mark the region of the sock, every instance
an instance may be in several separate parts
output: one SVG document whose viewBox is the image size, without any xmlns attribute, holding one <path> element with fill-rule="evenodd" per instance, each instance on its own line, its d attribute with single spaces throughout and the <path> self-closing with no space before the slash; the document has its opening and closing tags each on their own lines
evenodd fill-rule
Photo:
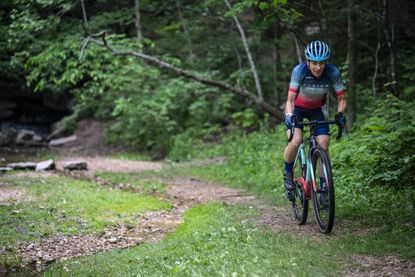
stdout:
<svg viewBox="0 0 415 277">
<path fill-rule="evenodd" d="M 285 172 L 292 172 L 293 170 L 294 161 L 289 163 L 285 161 Z"/>
</svg>

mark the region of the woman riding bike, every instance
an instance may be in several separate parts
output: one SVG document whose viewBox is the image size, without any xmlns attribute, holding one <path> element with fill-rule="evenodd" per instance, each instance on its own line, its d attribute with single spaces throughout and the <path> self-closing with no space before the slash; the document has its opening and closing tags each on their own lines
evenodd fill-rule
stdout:
<svg viewBox="0 0 415 277">
<path fill-rule="evenodd" d="M 306 62 L 297 65 L 292 72 L 285 109 L 285 124 L 289 131 L 294 125 L 295 129 L 294 136 L 285 149 L 284 154 L 285 167 L 284 172 L 284 183 L 288 199 L 293 202 L 294 198 L 293 167 L 296 156 L 297 150 L 302 141 L 302 133 L 303 127 L 295 126 L 295 122 L 302 122 L 304 118 L 322 121 L 327 119 L 323 109 L 325 98 L 332 86 L 335 90 L 338 101 L 337 113 L 335 117 L 336 121 L 343 124 L 346 122 L 346 117 L 343 113 L 346 107 L 345 90 L 341 78 L 341 74 L 337 67 L 327 62 L 330 55 L 330 50 L 327 44 L 321 41 L 313 41 L 307 45 L 305 50 Z M 318 143 L 323 149 L 328 150 L 330 134 L 328 125 L 317 126 L 315 134 Z"/>
</svg>

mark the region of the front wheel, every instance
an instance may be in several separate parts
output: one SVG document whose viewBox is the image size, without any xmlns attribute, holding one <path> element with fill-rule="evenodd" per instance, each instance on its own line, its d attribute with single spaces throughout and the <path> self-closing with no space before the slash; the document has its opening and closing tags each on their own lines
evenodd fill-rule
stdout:
<svg viewBox="0 0 415 277">
<path fill-rule="evenodd" d="M 335 199 L 334 186 L 330 162 L 327 153 L 324 149 L 318 148 L 314 150 L 312 157 L 312 166 L 313 170 L 312 179 L 312 190 L 313 206 L 316 219 L 320 231 L 327 234 L 331 232 L 334 224 L 335 212 Z"/>
<path fill-rule="evenodd" d="M 297 159 L 294 169 L 293 173 L 294 189 L 294 201 L 292 202 L 292 206 L 294 214 L 296 220 L 299 225 L 303 225 L 307 222 L 308 208 L 308 201 L 304 187 L 306 185 L 305 178 L 305 169 L 303 164 Z"/>
</svg>

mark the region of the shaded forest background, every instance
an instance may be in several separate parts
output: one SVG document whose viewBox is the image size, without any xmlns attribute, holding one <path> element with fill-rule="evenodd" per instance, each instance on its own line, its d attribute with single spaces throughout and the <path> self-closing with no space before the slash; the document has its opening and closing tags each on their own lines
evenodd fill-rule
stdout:
<svg viewBox="0 0 415 277">
<path fill-rule="evenodd" d="M 330 45 L 332 53 L 329 61 L 341 69 L 344 83 L 348 89 L 348 117 L 351 125 L 360 117 L 366 117 L 365 107 L 380 99 L 386 101 L 391 93 L 404 104 L 413 102 L 415 94 L 415 51 L 414 40 L 415 36 L 414 3 L 409 0 L 287 1 L 281 0 L 265 1 L 243 0 L 238 1 L 218 0 L 193 1 L 179 0 L 147 1 L 141 0 L 115 1 L 20 0 L 16 1 L 1 1 L 0 22 L 0 82 L 32 93 L 53 95 L 66 100 L 62 103 L 71 113 L 62 120 L 66 129 L 71 130 L 80 119 L 93 117 L 107 123 L 107 142 L 125 146 L 132 150 L 149 152 L 155 157 L 163 157 L 176 148 L 194 139 L 213 139 L 233 126 L 249 131 L 273 127 L 280 122 L 292 68 L 304 59 L 303 47 L 312 40 L 324 40 Z M 110 49 L 100 45 L 103 37 L 86 37 L 106 30 L 105 40 Z M 335 113 L 336 100 L 332 93 L 330 112 Z M 212 80 L 211 84 L 202 84 L 199 80 Z M 130 51 L 121 55 L 113 51 Z M 149 61 L 148 57 L 157 59 L 155 63 Z"/>
</svg>

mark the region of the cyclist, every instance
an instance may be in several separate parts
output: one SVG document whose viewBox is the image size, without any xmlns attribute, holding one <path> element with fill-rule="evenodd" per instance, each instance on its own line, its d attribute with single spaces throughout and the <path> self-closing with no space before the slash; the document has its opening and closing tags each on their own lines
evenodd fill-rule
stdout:
<svg viewBox="0 0 415 277">
<path fill-rule="evenodd" d="M 305 117 L 309 120 L 326 120 L 325 102 L 325 98 L 331 87 L 335 90 L 338 101 L 337 113 L 335 118 L 338 123 L 346 123 L 346 117 L 343 113 L 346 107 L 345 90 L 341 78 L 341 73 L 335 66 L 327 62 L 330 55 L 330 50 L 327 44 L 321 41 L 313 41 L 307 45 L 305 50 L 306 62 L 297 65 L 292 72 L 285 109 L 285 122 L 287 129 L 296 128 L 293 139 L 288 144 L 284 152 L 285 169 L 284 170 L 284 184 L 286 189 L 288 200 L 294 201 L 293 167 L 296 153 L 298 148 L 302 141 L 302 127 L 295 126 L 295 122 L 302 121 Z M 319 125 L 315 131 L 315 135 L 318 143 L 323 149 L 328 150 L 329 140 L 329 125 Z"/>
</svg>

